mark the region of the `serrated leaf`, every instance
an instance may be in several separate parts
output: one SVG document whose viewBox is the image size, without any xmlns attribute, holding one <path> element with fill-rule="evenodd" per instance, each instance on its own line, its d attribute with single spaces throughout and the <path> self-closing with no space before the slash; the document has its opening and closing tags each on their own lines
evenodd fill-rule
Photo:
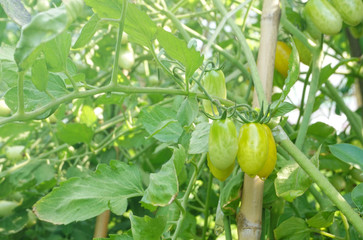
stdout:
<svg viewBox="0 0 363 240">
<path fill-rule="evenodd" d="M 135 240 L 160 240 L 161 235 L 164 231 L 166 224 L 166 220 L 163 216 L 155 217 L 157 218 L 152 218 L 148 216 L 140 217 L 139 217 L 132 214 L 130 216 L 131 226 L 133 238 Z"/>
<path fill-rule="evenodd" d="M 39 91 L 43 91 L 46 89 L 48 82 L 48 70 L 46 64 L 46 62 L 44 58 L 40 58 L 35 60 L 32 66 L 31 72 L 32 76 L 31 77 L 32 81 L 35 86 Z"/>
<path fill-rule="evenodd" d="M 32 63 L 40 50 L 42 44 L 47 42 L 51 40 L 56 37 L 66 29 L 67 25 L 67 13 L 65 7 L 60 7 L 58 8 L 52 8 L 47 11 L 36 14 L 29 24 L 25 25 L 22 29 L 20 38 L 17 44 L 16 49 L 14 54 L 14 58 L 20 70 L 22 71 L 28 68 Z"/>
<path fill-rule="evenodd" d="M 363 151 L 362 149 L 351 144 L 342 143 L 342 144 L 329 145 L 329 148 L 331 152 L 334 156 L 347 163 L 359 169 L 363 170 L 363 160 L 362 162 Z"/>
<path fill-rule="evenodd" d="M 296 108 L 293 104 L 286 102 L 284 102 L 280 104 L 274 111 L 273 117 L 283 116 L 285 115 Z"/>
<path fill-rule="evenodd" d="M 160 44 L 166 51 L 169 56 L 177 60 L 184 65 L 186 70 L 185 78 L 187 82 L 193 75 L 196 70 L 202 65 L 204 57 L 199 54 L 201 53 L 192 48 L 188 48 L 187 44 L 185 41 L 178 38 L 161 28 L 158 28 L 156 37 Z"/>
<path fill-rule="evenodd" d="M 173 155 L 169 161 L 164 164 L 161 168 L 159 172 L 150 174 L 150 183 L 148 187 L 145 191 L 145 193 L 141 201 L 142 205 L 147 208 L 151 210 L 155 210 L 157 206 L 166 206 L 171 204 L 175 199 L 179 191 L 178 175 L 181 171 L 185 161 L 186 157 L 185 153 L 184 148 L 180 146 L 180 149 L 175 149 Z"/>
<path fill-rule="evenodd" d="M 88 21 L 83 27 L 81 31 L 79 36 L 76 41 L 72 47 L 73 49 L 77 49 L 85 47 L 89 43 L 96 32 L 99 28 L 100 19 L 97 14 L 93 14 L 91 18 Z"/>
<path fill-rule="evenodd" d="M 184 126 L 190 126 L 193 122 L 197 116 L 199 112 L 199 106 L 196 97 L 186 97 L 183 101 L 177 113 L 177 118 L 181 125 Z"/>
<path fill-rule="evenodd" d="M 309 228 L 303 219 L 295 217 L 291 217 L 280 224 L 274 231 L 275 238 L 278 240 L 281 239 L 298 240 L 305 239 L 309 239 L 310 234 L 310 230 Z"/>
<path fill-rule="evenodd" d="M 210 124 L 207 122 L 203 122 L 198 124 L 197 123 L 195 130 L 193 131 L 189 146 L 189 150 L 188 153 L 191 154 L 197 154 L 204 153 L 208 152 L 209 132 L 210 128 Z"/>
<path fill-rule="evenodd" d="M 77 123 L 71 123 L 65 124 L 61 122 L 57 125 L 57 129 L 56 136 L 62 141 L 71 145 L 82 142 L 83 143 L 90 143 L 93 137 L 94 133 L 92 129 L 85 124 Z"/>
<path fill-rule="evenodd" d="M 65 72 L 67 63 L 68 54 L 70 49 L 71 43 L 71 34 L 66 32 L 63 32 L 53 39 L 44 44 L 43 48 L 42 48 L 45 55 L 46 60 L 49 70 L 49 71 L 56 72 Z"/>
<path fill-rule="evenodd" d="M 319 143 L 319 144 L 328 143 L 326 144 L 331 144 L 336 142 L 336 136 L 335 138 L 336 132 L 336 130 L 332 127 L 325 123 L 321 122 L 317 122 L 309 126 L 307 133 L 308 134 L 316 139 Z"/>
<path fill-rule="evenodd" d="M 33 210 L 39 219 L 56 224 L 67 224 L 76 221 L 82 221 L 96 216 L 109 209 L 117 214 L 121 214 L 126 210 L 128 197 L 129 198 L 143 195 L 143 191 L 141 179 L 137 166 L 130 166 L 125 163 L 114 160 L 111 160 L 110 165 L 100 164 L 95 172 L 84 178 L 72 178 L 62 183 L 59 187 L 55 188 L 47 195 L 41 199 L 34 205 Z"/>
<path fill-rule="evenodd" d="M 87 105 L 85 105 L 82 107 L 82 111 L 80 117 L 80 123 L 84 123 L 89 127 L 90 127 L 97 121 L 97 117 L 95 113 L 94 112 L 93 108 Z"/>
<path fill-rule="evenodd" d="M 334 217 L 334 211 L 319 211 L 318 213 L 309 219 L 307 221 L 308 225 L 315 228 L 324 228 L 328 227 L 333 223 Z"/>
<path fill-rule="evenodd" d="M 288 201 L 292 202 L 295 198 L 302 195 L 308 189 L 312 182 L 310 176 L 296 163 L 291 163 L 281 168 L 278 172 L 276 177 L 275 182 L 276 195 L 283 198 Z M 321 147 L 319 148 L 311 160 L 314 165 L 318 167 L 319 156 Z"/>
<path fill-rule="evenodd" d="M 10 18 L 16 23 L 21 26 L 22 26 L 30 22 L 31 20 L 31 16 L 24 6 L 20 0 L 0 0 L 0 3 L 4 10 L 8 16 Z"/>
<path fill-rule="evenodd" d="M 351 196 L 352 200 L 359 210 L 362 215 L 363 211 L 363 185 L 362 183 L 360 184 L 354 188 L 352 192 L 351 191 Z"/>
<path fill-rule="evenodd" d="M 140 120 L 142 124 L 146 131 L 159 141 L 164 142 L 172 142 L 176 143 L 181 135 L 183 130 L 180 124 L 176 119 L 176 113 L 174 110 L 162 107 L 150 107 L 141 111 L 139 120 Z"/>
</svg>

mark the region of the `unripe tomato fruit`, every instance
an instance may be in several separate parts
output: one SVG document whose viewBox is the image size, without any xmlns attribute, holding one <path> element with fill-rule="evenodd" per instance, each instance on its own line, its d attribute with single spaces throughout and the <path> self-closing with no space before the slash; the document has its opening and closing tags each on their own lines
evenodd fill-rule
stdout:
<svg viewBox="0 0 363 240">
<path fill-rule="evenodd" d="M 50 7 L 50 5 L 48 0 L 37 0 L 36 8 L 38 12 L 39 10 L 40 12 L 48 10 Z"/>
<path fill-rule="evenodd" d="M 130 44 L 126 45 L 128 46 L 122 47 L 121 47 L 119 56 L 118 60 L 118 64 L 120 68 L 128 70 L 130 70 L 134 64 L 135 63 L 134 52 Z"/>
<path fill-rule="evenodd" d="M 339 13 L 345 23 L 351 26 L 355 26 L 359 24 L 359 23 L 363 21 L 363 4 L 362 0 L 332 0 L 332 3 L 335 8 Z"/>
<path fill-rule="evenodd" d="M 243 125 L 240 129 L 238 141 L 238 151 L 237 156 L 238 162 L 242 170 L 250 176 L 254 176 L 260 172 L 263 168 L 268 158 L 269 150 L 269 137 L 267 133 L 265 128 L 262 124 L 258 123 L 248 123 Z"/>
<path fill-rule="evenodd" d="M 4 100 L 0 100 L 0 117 L 6 117 L 10 115 L 11 114 L 11 110 L 10 109 L 6 104 Z"/>
<path fill-rule="evenodd" d="M 333 175 L 333 176 L 329 178 L 329 180 L 331 183 L 339 192 L 345 189 L 346 187 L 346 182 L 344 178 L 342 176 L 338 175 Z"/>
<path fill-rule="evenodd" d="M 209 153 L 207 155 L 207 163 L 210 170 L 213 176 L 220 180 L 221 181 L 225 181 L 230 175 L 233 171 L 234 167 L 234 163 L 228 167 L 224 170 L 221 170 L 217 168 L 212 164 L 210 160 Z"/>
<path fill-rule="evenodd" d="M 275 69 L 281 74 L 285 77 L 287 77 L 288 73 L 289 65 L 289 59 L 291 52 L 291 48 L 285 43 L 281 41 L 278 41 L 276 46 L 275 63 Z"/>
<path fill-rule="evenodd" d="M 312 54 L 309 50 L 298 38 L 294 37 L 293 37 L 295 45 L 298 51 L 300 60 L 303 63 L 308 66 L 310 65 L 312 58 Z M 310 38 L 309 34 L 306 32 L 304 32 L 305 36 L 307 36 L 308 40 Z"/>
<path fill-rule="evenodd" d="M 262 180 L 265 180 L 271 173 L 273 171 L 276 164 L 277 157 L 277 153 L 275 141 L 273 137 L 272 133 L 270 129 L 267 125 L 263 124 L 261 125 L 264 127 L 267 134 L 268 140 L 268 156 L 266 162 L 263 167 L 257 174 Z"/>
<path fill-rule="evenodd" d="M 326 0 L 309 0 L 305 6 L 305 13 L 311 20 L 318 29 L 323 33 L 329 35 L 333 35 L 339 33 L 342 27 L 342 18 L 334 7 Z"/>
<path fill-rule="evenodd" d="M 225 99 L 227 94 L 226 89 L 225 77 L 222 71 L 223 70 L 214 71 L 216 70 L 212 70 L 204 74 L 204 76 L 202 82 L 202 84 L 206 91 L 213 97 L 213 96 Z M 211 115 L 216 114 L 218 114 L 218 110 L 214 105 L 212 111 L 212 103 L 208 100 L 203 100 L 203 104 L 204 110 L 207 113 Z"/>
<path fill-rule="evenodd" d="M 321 37 L 321 32 L 313 22 L 311 18 L 306 12 L 305 7 L 302 12 L 302 14 L 306 22 L 306 30 L 310 35 L 313 39 L 320 39 Z"/>
<path fill-rule="evenodd" d="M 350 173 L 351 177 L 355 180 L 361 182 L 363 182 L 363 171 L 355 168 L 354 167 Z"/>
<path fill-rule="evenodd" d="M 234 164 L 238 149 L 237 132 L 234 124 L 232 120 L 227 118 L 223 120 L 214 120 L 210 129 L 209 135 L 208 150 L 210 160 L 213 165 L 220 170 L 225 170 Z"/>
</svg>

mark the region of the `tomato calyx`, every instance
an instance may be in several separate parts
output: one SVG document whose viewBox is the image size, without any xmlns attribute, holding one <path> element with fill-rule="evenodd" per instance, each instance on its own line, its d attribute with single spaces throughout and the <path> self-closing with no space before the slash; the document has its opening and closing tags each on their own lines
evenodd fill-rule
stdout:
<svg viewBox="0 0 363 240">
<path fill-rule="evenodd" d="M 266 112 L 265 112 L 263 107 L 264 105 L 262 102 L 262 106 L 260 110 L 256 109 L 253 109 L 249 107 L 248 109 L 240 113 L 236 112 L 238 116 L 243 123 L 256 123 L 267 124 L 271 119 L 270 109 L 270 105 L 269 104 Z"/>
</svg>

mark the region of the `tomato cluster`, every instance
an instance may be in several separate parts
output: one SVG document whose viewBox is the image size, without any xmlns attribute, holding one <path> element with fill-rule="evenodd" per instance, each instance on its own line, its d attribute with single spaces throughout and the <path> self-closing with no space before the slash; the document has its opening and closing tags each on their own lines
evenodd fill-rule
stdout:
<svg viewBox="0 0 363 240">
<path fill-rule="evenodd" d="M 240 129 L 238 137 L 237 132 L 234 122 L 230 118 L 226 117 L 225 111 L 219 119 L 214 119 L 211 125 L 209 136 L 207 160 L 209 168 L 214 177 L 222 181 L 226 180 L 229 175 L 233 172 L 236 157 L 237 157 L 239 165 L 244 172 L 251 176 L 257 175 L 263 180 L 267 178 L 274 169 L 277 157 L 276 145 L 270 129 L 267 125 L 255 122 L 249 123 L 245 123 Z M 225 98 L 225 80 L 222 70 L 214 71 L 214 70 L 207 73 L 203 80 L 203 84 L 206 91 L 211 95 Z M 216 106 L 212 106 L 210 101 L 205 100 L 202 104 L 206 113 L 218 113 Z"/>
</svg>

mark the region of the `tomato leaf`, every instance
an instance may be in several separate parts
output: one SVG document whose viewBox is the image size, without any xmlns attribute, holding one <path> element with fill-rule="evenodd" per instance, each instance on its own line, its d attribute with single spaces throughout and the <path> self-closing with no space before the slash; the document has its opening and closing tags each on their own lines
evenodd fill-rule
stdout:
<svg viewBox="0 0 363 240">
<path fill-rule="evenodd" d="M 56 72 L 63 72 L 66 70 L 67 60 L 71 44 L 71 34 L 66 32 L 63 32 L 53 39 L 44 44 L 43 49 L 49 71 Z"/>
<path fill-rule="evenodd" d="M 85 124 L 89 127 L 90 127 L 97 121 L 97 117 L 95 113 L 94 112 L 93 108 L 88 105 L 84 105 L 82 108 L 82 110 L 80 116 L 80 123 L 84 123 Z"/>
<path fill-rule="evenodd" d="M 342 144 L 329 145 L 329 148 L 331 152 L 334 156 L 347 163 L 359 169 L 363 170 L 363 163 L 362 161 L 363 151 L 362 149 L 351 144 L 341 143 Z"/>
<path fill-rule="evenodd" d="M 85 3 L 92 8 L 93 11 L 101 18 L 108 18 L 119 19 L 121 16 L 122 6 L 121 1 L 117 1 L 111 0 L 113 1 L 107 0 L 84 0 Z"/>
<path fill-rule="evenodd" d="M 278 240 L 281 239 L 297 240 L 304 239 L 309 239 L 310 234 L 310 230 L 307 225 L 305 221 L 303 219 L 295 217 L 291 217 L 280 224 L 274 231 L 275 238 Z"/>
<path fill-rule="evenodd" d="M 273 117 L 274 115 L 274 117 L 283 116 L 295 109 L 297 108 L 292 104 L 287 102 L 283 102 L 275 109 Z"/>
<path fill-rule="evenodd" d="M 363 185 L 362 183 L 355 187 L 351 193 L 352 200 L 357 207 L 361 213 L 362 215 L 363 211 Z"/>
<path fill-rule="evenodd" d="M 35 60 L 32 66 L 31 73 L 32 76 L 31 77 L 32 81 L 35 86 L 39 91 L 43 91 L 46 89 L 48 82 L 48 71 L 45 59 L 44 58 L 40 58 Z"/>
<path fill-rule="evenodd" d="M 176 37 L 172 34 L 168 32 L 161 28 L 158 28 L 156 37 L 160 44 L 166 51 L 169 56 L 177 60 L 185 66 L 186 69 L 185 78 L 187 82 L 193 75 L 196 70 L 202 65 L 204 57 L 199 54 L 201 53 L 192 48 L 188 48 L 187 43 L 183 40 Z"/>
<path fill-rule="evenodd" d="M 137 166 L 130 166 L 120 161 L 112 160 L 109 165 L 104 164 L 100 164 L 95 172 L 83 178 L 73 178 L 61 183 L 59 187 L 53 189 L 49 194 L 42 198 L 34 205 L 33 210 L 39 219 L 56 224 L 67 224 L 72 222 L 85 220 L 96 216 L 108 209 L 119 215 L 126 211 L 128 198 L 144 195 L 140 175 Z"/>
<path fill-rule="evenodd" d="M 334 219 L 334 215 L 335 211 L 320 211 L 315 215 L 307 220 L 308 225 L 315 228 L 324 228 L 328 227 L 332 224 Z"/>
<path fill-rule="evenodd" d="M 309 126 L 307 133 L 309 135 L 316 139 L 319 143 L 320 144 L 326 143 L 327 144 L 332 144 L 336 143 L 336 131 L 333 127 L 326 124 L 326 123 L 321 122 L 317 122 Z"/>
<path fill-rule="evenodd" d="M 197 124 L 195 129 L 192 133 L 192 136 L 190 142 L 188 154 L 197 154 L 209 152 L 208 151 L 209 134 L 210 128 L 210 124 L 207 122 L 204 122 Z"/>
<path fill-rule="evenodd" d="M 143 217 L 139 217 L 132 214 L 130 216 L 131 226 L 133 238 L 135 240 L 142 240 L 146 239 L 151 240 L 159 240 L 165 228 L 166 224 L 166 220 L 163 216 L 155 217 L 157 218 L 152 218 L 146 215 Z"/>
<path fill-rule="evenodd" d="M 185 98 L 178 109 L 177 116 L 177 118 L 179 122 L 182 126 L 189 126 L 192 124 L 194 120 L 197 116 L 199 112 L 199 107 L 198 102 L 196 97 L 194 97 L 190 96 Z"/>
<path fill-rule="evenodd" d="M 100 26 L 100 19 L 97 14 L 93 14 L 91 18 L 89 20 L 83 27 L 79 36 L 76 41 L 72 47 L 73 49 L 77 49 L 85 47 L 88 43 L 89 44 L 92 38 Z"/>
<path fill-rule="evenodd" d="M 164 142 L 172 142 L 176 143 L 181 135 L 183 130 L 180 124 L 176 119 L 176 112 L 170 109 L 161 107 L 150 107 L 150 108 L 142 110 L 140 114 L 140 120 L 146 131 L 159 141 Z"/>
<path fill-rule="evenodd" d="M 24 6 L 20 0 L 2 0 L 0 2 L 3 8 L 3 9 L 9 17 L 10 18 L 16 23 L 21 26 L 23 26 L 30 22 L 31 20 L 31 16 Z"/>
<path fill-rule="evenodd" d="M 223 189 L 220 195 L 220 205 L 222 210 L 225 215 L 235 215 L 236 211 L 237 208 L 240 202 L 240 189 L 242 185 L 243 181 L 243 176 L 242 172 L 239 172 L 239 173 L 231 178 L 223 188 Z"/>
<path fill-rule="evenodd" d="M 62 141 L 71 145 L 82 142 L 85 143 L 90 143 L 93 137 L 94 132 L 93 132 L 91 128 L 84 124 L 78 123 L 71 123 L 65 124 L 61 122 L 57 125 L 57 129 L 56 136 Z"/>
<path fill-rule="evenodd" d="M 179 191 L 179 186 L 178 177 L 183 167 L 186 156 L 184 148 L 181 145 L 180 148 L 175 149 L 173 155 L 168 162 L 164 163 L 159 172 L 150 174 L 150 183 L 148 187 L 145 191 L 145 193 L 141 201 L 142 205 L 149 210 L 154 211 L 157 206 L 166 206 L 171 204 L 175 199 Z"/>
<path fill-rule="evenodd" d="M 9 216 L 0 218 L 0 234 L 5 235 L 9 235 L 14 234 L 22 230 L 26 225 L 28 221 L 28 213 L 25 211 L 19 211 Z"/>
</svg>

